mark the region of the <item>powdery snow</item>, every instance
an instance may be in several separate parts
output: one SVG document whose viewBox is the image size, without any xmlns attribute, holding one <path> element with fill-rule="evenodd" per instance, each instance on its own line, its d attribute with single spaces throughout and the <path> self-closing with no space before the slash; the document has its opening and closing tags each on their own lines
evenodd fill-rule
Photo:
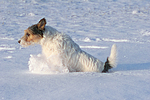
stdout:
<svg viewBox="0 0 150 100">
<path fill-rule="evenodd" d="M 0 100 L 71 100 L 141 100 L 150 100 L 150 52 L 150 1 L 146 0 L 1 0 L 0 3 L 0 31 L 1 29 L 0 38 Z M 47 66 L 43 56 L 37 54 L 41 53 L 41 48 L 39 45 L 35 45 L 25 48 L 21 47 L 17 42 L 23 35 L 26 28 L 38 22 L 43 17 L 47 19 L 47 24 L 66 34 L 70 35 L 75 42 L 84 50 L 104 62 L 109 55 L 112 44 L 116 43 L 118 50 L 118 65 L 108 73 L 100 73 L 80 72 L 68 73 L 68 69 L 61 67 L 54 68 L 51 64 L 51 74 L 43 74 L 31 73 L 29 67 L 37 65 L 37 69 L 44 66 L 45 70 Z M 34 59 L 39 60 L 39 63 L 34 63 Z"/>
<path fill-rule="evenodd" d="M 43 54 L 39 54 L 37 55 L 30 55 L 29 62 L 28 61 L 29 67 L 29 71 L 33 73 L 42 74 L 51 74 L 64 73 L 68 73 L 69 71 L 69 69 L 63 66 L 62 61 L 63 60 L 59 59 L 61 57 L 56 57 L 59 55 L 51 55 L 48 60 L 47 58 L 46 60 L 45 56 L 41 55 Z"/>
</svg>

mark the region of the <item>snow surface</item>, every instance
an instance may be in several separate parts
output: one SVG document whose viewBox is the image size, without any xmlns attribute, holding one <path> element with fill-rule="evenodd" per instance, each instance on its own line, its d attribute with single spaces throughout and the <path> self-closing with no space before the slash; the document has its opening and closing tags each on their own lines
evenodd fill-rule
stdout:
<svg viewBox="0 0 150 100">
<path fill-rule="evenodd" d="M 0 5 L 0 42 L 0 100 L 150 100 L 150 51 L 149 53 L 150 45 L 150 0 L 1 0 Z M 82 49 L 98 58 L 104 62 L 109 55 L 112 44 L 116 44 L 118 48 L 118 66 L 110 71 L 110 73 L 73 73 L 43 74 L 34 74 L 28 71 L 28 62 L 31 55 L 36 55 L 42 52 L 39 45 L 31 46 L 27 48 L 22 48 L 17 42 L 20 37 L 24 35 L 24 30 L 31 25 L 36 23 L 44 16 L 47 20 L 47 24 L 55 28 L 60 31 L 70 35 L 75 42 L 79 44 Z"/>
</svg>

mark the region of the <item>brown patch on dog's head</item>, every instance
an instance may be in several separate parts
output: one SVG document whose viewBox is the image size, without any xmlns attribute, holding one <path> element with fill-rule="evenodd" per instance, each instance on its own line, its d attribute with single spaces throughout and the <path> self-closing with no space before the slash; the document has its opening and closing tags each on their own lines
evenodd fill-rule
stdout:
<svg viewBox="0 0 150 100">
<path fill-rule="evenodd" d="M 33 34 L 42 36 L 43 38 L 43 33 L 45 29 L 46 21 L 46 19 L 44 18 L 40 20 L 37 24 L 33 25 L 27 29 L 31 30 L 29 31 L 32 31 Z"/>
<path fill-rule="evenodd" d="M 41 19 L 37 24 L 31 26 L 23 32 L 25 33 L 24 36 L 17 42 L 24 46 L 26 46 L 30 45 L 34 43 L 38 43 L 43 37 L 43 33 L 45 29 L 46 21 L 46 19 L 45 18 Z"/>
</svg>

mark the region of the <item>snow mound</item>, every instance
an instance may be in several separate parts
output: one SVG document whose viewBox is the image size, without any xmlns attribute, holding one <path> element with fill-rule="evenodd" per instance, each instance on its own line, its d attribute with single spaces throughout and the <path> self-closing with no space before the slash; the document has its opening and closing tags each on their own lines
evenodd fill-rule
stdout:
<svg viewBox="0 0 150 100">
<path fill-rule="evenodd" d="M 87 37 L 82 41 L 87 42 L 91 42 L 91 39 Z"/>
<path fill-rule="evenodd" d="M 80 48 L 87 48 L 100 49 L 105 49 L 109 47 L 106 46 L 80 46 Z"/>
<path fill-rule="evenodd" d="M 141 30 L 142 36 L 147 36 L 145 37 L 150 36 L 150 31 L 146 30 L 142 30 L 142 32 Z"/>
<path fill-rule="evenodd" d="M 36 55 L 32 55 L 31 53 L 29 60 L 28 65 L 29 63 L 29 71 L 33 73 L 40 74 L 51 74 L 64 73 L 68 73 L 69 71 L 67 67 L 64 67 L 62 63 L 61 64 L 61 59 L 58 59 L 60 58 L 56 55 L 54 55 L 50 56 L 47 60 L 45 56 L 41 54 Z M 52 62 L 54 63 L 51 63 Z"/>
</svg>

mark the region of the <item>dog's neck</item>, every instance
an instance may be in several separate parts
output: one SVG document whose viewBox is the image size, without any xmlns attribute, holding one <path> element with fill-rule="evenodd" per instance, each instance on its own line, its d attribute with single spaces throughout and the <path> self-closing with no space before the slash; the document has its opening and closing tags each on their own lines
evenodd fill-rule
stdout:
<svg viewBox="0 0 150 100">
<path fill-rule="evenodd" d="M 59 32 L 54 28 L 50 26 L 45 26 L 45 29 L 43 33 L 43 37 L 40 42 L 39 44 L 44 45 L 42 44 L 46 42 L 44 41 L 47 41 L 48 38 L 49 40 L 53 39 L 55 35 L 60 34 L 60 32 Z"/>
<path fill-rule="evenodd" d="M 52 54 L 56 54 L 58 53 L 54 51 L 57 51 L 57 46 L 54 41 L 54 40 L 57 36 L 57 35 L 61 33 L 59 32 L 55 29 L 49 26 L 47 26 L 46 25 L 45 30 L 43 33 L 43 37 L 40 41 L 39 43 L 42 47 L 42 51 L 44 55 L 48 58 L 49 57 L 52 52 Z M 49 55 L 45 55 L 48 54 L 49 54 Z"/>
<path fill-rule="evenodd" d="M 45 31 L 43 32 L 43 36 L 51 36 L 59 32 L 54 28 L 50 26 L 45 26 Z"/>
</svg>

